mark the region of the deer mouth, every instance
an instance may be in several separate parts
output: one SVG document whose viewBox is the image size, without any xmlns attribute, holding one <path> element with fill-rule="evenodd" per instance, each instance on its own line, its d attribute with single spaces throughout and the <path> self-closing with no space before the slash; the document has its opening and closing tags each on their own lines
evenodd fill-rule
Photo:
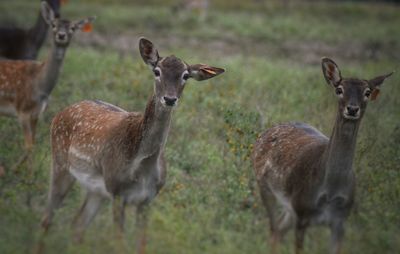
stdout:
<svg viewBox="0 0 400 254">
<path fill-rule="evenodd" d="M 344 112 L 343 114 L 344 118 L 351 120 L 356 120 L 360 118 L 360 114 L 359 113 L 353 114 L 349 114 L 351 113 Z"/>
</svg>

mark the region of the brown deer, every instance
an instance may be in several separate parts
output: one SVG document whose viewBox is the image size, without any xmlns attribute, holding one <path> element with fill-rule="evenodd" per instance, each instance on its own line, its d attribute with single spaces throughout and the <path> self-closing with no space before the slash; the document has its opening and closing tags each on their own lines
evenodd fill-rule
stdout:
<svg viewBox="0 0 400 254">
<path fill-rule="evenodd" d="M 26 149 L 30 151 L 34 143 L 35 130 L 39 116 L 46 108 L 49 95 L 57 83 L 59 75 L 66 51 L 69 45 L 74 32 L 93 21 L 94 17 L 87 18 L 76 22 L 71 22 L 67 20 L 56 18 L 54 12 L 46 2 L 42 2 L 41 10 L 44 20 L 52 27 L 53 37 L 52 46 L 49 53 L 47 61 L 43 62 L 28 60 L 10 60 L 0 61 L 0 115 L 17 117 L 23 127 Z"/>
<path fill-rule="evenodd" d="M 393 73 L 383 75 L 370 80 L 351 78 L 342 78 L 339 68 L 332 59 L 322 58 L 322 70 L 328 84 L 334 88 L 338 101 L 338 110 L 334 127 L 330 139 L 316 129 L 304 123 L 293 123 L 281 124 L 269 129 L 260 136 L 256 142 L 252 154 L 253 164 L 262 200 L 269 218 L 272 237 L 272 248 L 274 253 L 278 243 L 290 228 L 295 227 L 295 241 L 296 253 L 300 253 L 303 247 L 305 229 L 311 225 L 325 225 L 330 227 L 331 233 L 331 253 L 340 253 L 341 245 L 344 234 L 344 223 L 353 205 L 355 184 L 355 176 L 352 167 L 356 143 L 356 139 L 359 126 L 369 100 L 374 100 L 378 94 L 383 81 Z M 283 211 L 280 218 L 276 218 L 276 208 L 277 204 L 281 206 Z"/>
<path fill-rule="evenodd" d="M 137 112 L 128 112 L 116 106 L 100 101 L 83 101 L 70 106 L 57 114 L 52 121 L 51 132 L 52 162 L 51 179 L 48 204 L 42 222 L 45 234 L 50 226 L 55 208 L 59 206 L 73 183 L 76 179 L 87 193 L 86 197 L 74 220 L 75 231 L 74 236 L 77 241 L 82 241 L 84 231 L 96 214 L 103 200 L 111 199 L 113 203 L 113 214 L 114 222 L 118 231 L 122 233 L 124 221 L 124 209 L 126 205 L 131 204 L 137 208 L 137 253 L 143 253 L 145 248 L 145 233 L 147 218 L 147 205 L 157 194 L 164 184 L 166 175 L 166 166 L 164 156 L 164 147 L 169 133 L 172 110 L 177 104 L 185 86 L 186 81 L 190 78 L 200 81 L 212 78 L 224 72 L 224 69 L 213 67 L 203 64 L 189 65 L 175 56 L 160 57 L 152 42 L 142 37 L 139 42 L 139 50 L 144 61 L 151 69 L 155 76 L 154 93 L 149 98 L 144 114 Z"/>
<path fill-rule="evenodd" d="M 0 27 L 0 57 L 17 60 L 25 60 L 29 59 L 32 60 L 36 59 L 40 49 L 45 41 L 47 33 L 49 26 L 44 19 L 40 11 L 37 20 L 33 27 L 26 29 L 19 28 L 15 27 Z M 51 7 L 54 11 L 56 17 L 59 17 L 59 11 L 62 0 L 45 0 Z"/>
</svg>

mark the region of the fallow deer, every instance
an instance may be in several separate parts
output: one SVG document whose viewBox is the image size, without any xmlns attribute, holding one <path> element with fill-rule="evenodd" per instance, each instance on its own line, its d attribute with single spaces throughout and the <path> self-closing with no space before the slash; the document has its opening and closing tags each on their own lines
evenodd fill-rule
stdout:
<svg viewBox="0 0 400 254">
<path fill-rule="evenodd" d="M 137 112 L 129 112 L 116 106 L 100 101 L 83 101 L 70 106 L 57 114 L 52 121 L 51 132 L 52 162 L 51 177 L 48 205 L 41 225 L 46 233 L 52 220 L 54 209 L 58 207 L 74 182 L 78 181 L 86 192 L 86 197 L 74 220 L 74 238 L 78 241 L 82 241 L 84 231 L 96 214 L 104 199 L 111 199 L 113 204 L 113 214 L 114 222 L 118 231 L 122 233 L 124 221 L 124 209 L 126 205 L 131 204 L 137 208 L 137 253 L 143 253 L 145 244 L 145 233 L 147 218 L 147 206 L 163 186 L 166 178 L 166 165 L 164 157 L 164 147 L 169 133 L 172 110 L 177 104 L 188 79 L 193 78 L 199 81 L 212 78 L 224 72 L 224 69 L 201 64 L 190 65 L 174 56 L 160 57 L 157 50 L 149 40 L 141 38 L 139 42 L 140 53 L 144 61 L 151 69 L 155 77 L 154 92 L 149 98 L 144 114 Z"/>
<path fill-rule="evenodd" d="M 311 126 L 303 123 L 294 123 L 280 124 L 265 131 L 256 141 L 252 154 L 253 165 L 262 200 L 269 216 L 273 252 L 275 252 L 277 245 L 287 231 L 294 226 L 295 230 L 295 241 L 296 253 L 300 253 L 303 247 L 305 230 L 308 226 L 316 224 L 329 226 L 331 231 L 331 253 L 340 253 L 341 245 L 344 234 L 344 223 L 353 205 L 355 186 L 355 175 L 352 167 L 356 143 L 357 132 L 362 118 L 366 110 L 367 102 L 375 99 L 384 80 L 392 74 L 383 75 L 370 80 L 351 78 L 342 78 L 341 73 L 335 62 L 327 58 L 322 58 L 322 65 L 323 74 L 328 84 L 334 88 L 338 101 L 338 108 L 335 124 L 330 139 Z M 283 211 L 280 218 L 276 217 L 277 204 L 281 206 Z"/>
<path fill-rule="evenodd" d="M 40 11 L 37 20 L 34 26 L 28 29 L 24 29 L 15 27 L 0 27 L 0 57 L 17 60 L 25 60 L 29 59 L 32 60 L 36 59 L 40 49 L 42 46 L 46 38 L 49 26 L 48 25 L 42 16 Z M 60 2 L 61 0 L 45 0 L 51 7 L 54 11 L 56 17 L 59 17 Z"/>
<path fill-rule="evenodd" d="M 56 18 L 55 14 L 51 8 L 46 2 L 42 2 L 41 10 L 44 19 L 52 28 L 53 36 L 52 46 L 48 55 L 47 61 L 43 62 L 28 60 L 8 60 L 0 61 L 0 115 L 17 117 L 23 127 L 26 149 L 30 151 L 34 143 L 35 130 L 39 116 L 46 108 L 49 95 L 57 83 L 64 57 L 73 35 L 76 31 L 93 21 L 95 17 L 90 17 L 79 21 L 73 22 L 67 20 Z"/>
</svg>

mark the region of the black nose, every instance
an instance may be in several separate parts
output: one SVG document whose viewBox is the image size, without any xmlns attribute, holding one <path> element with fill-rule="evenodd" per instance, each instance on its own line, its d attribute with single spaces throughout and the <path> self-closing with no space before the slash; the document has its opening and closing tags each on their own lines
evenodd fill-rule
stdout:
<svg viewBox="0 0 400 254">
<path fill-rule="evenodd" d="M 347 113 L 352 116 L 356 116 L 359 110 L 359 107 L 357 106 L 347 106 Z"/>
<path fill-rule="evenodd" d="M 58 34 L 58 38 L 61 40 L 65 39 L 66 35 L 64 34 Z"/>
<path fill-rule="evenodd" d="M 177 100 L 177 98 L 173 98 L 164 96 L 165 97 L 163 97 L 166 104 L 166 105 L 170 106 L 174 106 Z"/>
</svg>

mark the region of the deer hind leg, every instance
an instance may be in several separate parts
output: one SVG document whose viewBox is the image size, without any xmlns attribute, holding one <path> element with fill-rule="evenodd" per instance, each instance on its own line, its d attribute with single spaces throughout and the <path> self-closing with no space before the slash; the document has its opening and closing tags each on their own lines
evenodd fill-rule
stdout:
<svg viewBox="0 0 400 254">
<path fill-rule="evenodd" d="M 20 117 L 20 121 L 22 125 L 24 134 L 25 148 L 28 150 L 26 151 L 31 151 L 35 142 L 35 135 L 38 118 L 35 116 L 27 116 L 25 115 Z"/>
<path fill-rule="evenodd" d="M 125 211 L 125 202 L 122 198 L 121 196 L 115 196 L 113 200 L 113 217 L 114 225 L 116 232 L 117 237 L 120 239 L 122 238 L 124 229 Z"/>
<path fill-rule="evenodd" d="M 145 252 L 146 245 L 147 239 L 147 229 L 148 219 L 149 207 L 146 205 L 140 205 L 137 207 L 136 218 L 136 253 L 139 254 L 144 254 Z"/>
<path fill-rule="evenodd" d="M 75 231 L 74 236 L 74 240 L 79 243 L 82 242 L 85 230 L 89 225 L 97 213 L 103 202 L 103 197 L 93 193 L 87 193 L 86 197 L 81 207 L 75 217 L 73 221 L 73 226 Z"/>
<path fill-rule="evenodd" d="M 259 182 L 260 190 L 260 195 L 264 206 L 266 210 L 267 216 L 269 220 L 271 236 L 272 253 L 276 253 L 277 244 L 278 242 L 275 236 L 276 236 L 277 231 L 276 210 L 275 212 L 276 206 L 276 200 L 271 190 L 267 184 Z"/>
<path fill-rule="evenodd" d="M 45 247 L 44 240 L 50 227 L 52 219 L 54 215 L 54 209 L 58 208 L 61 204 L 64 198 L 74 182 L 74 179 L 69 173 L 66 169 L 67 165 L 62 163 L 57 163 L 53 161 L 52 175 L 51 180 L 49 193 L 48 202 L 44 215 L 41 222 L 42 230 L 39 240 L 35 248 L 34 253 L 39 254 L 43 252 Z M 63 164 L 65 166 L 59 166 Z"/>
<path fill-rule="evenodd" d="M 58 208 L 61 204 L 66 195 L 75 181 L 74 177 L 67 171 L 68 165 L 67 163 L 63 163 L 53 162 L 52 173 L 49 194 L 47 207 L 41 224 L 44 230 L 47 231 L 51 223 L 54 213 L 54 209 Z"/>
</svg>

